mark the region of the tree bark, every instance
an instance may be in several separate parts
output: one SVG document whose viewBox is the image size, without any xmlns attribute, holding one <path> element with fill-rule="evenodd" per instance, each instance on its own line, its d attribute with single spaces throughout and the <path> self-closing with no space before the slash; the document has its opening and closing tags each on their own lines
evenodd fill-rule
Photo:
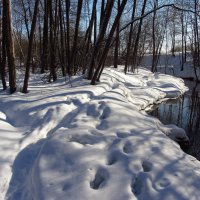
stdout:
<svg viewBox="0 0 200 200">
<path fill-rule="evenodd" d="M 6 78 L 5 79 L 6 73 L 5 74 L 6 64 L 6 48 L 5 39 L 6 41 L 5 35 L 5 31 L 2 30 L 4 30 L 3 27 L 6 27 L 6 22 L 5 13 L 5 9 L 3 14 L 3 18 L 2 22 L 0 18 L 0 31 L 2 36 L 1 47 L 1 52 L 0 67 L 1 80 L 2 82 L 3 90 L 6 90 L 7 89 Z"/>
<path fill-rule="evenodd" d="M 99 50 L 101 42 L 102 42 L 105 35 L 108 24 L 111 14 L 114 3 L 114 0 L 109 0 L 111 1 L 107 1 L 107 2 L 104 15 L 101 27 L 100 26 L 100 30 L 95 44 L 93 50 L 91 59 L 89 67 L 88 78 L 88 80 L 91 80 L 93 76 L 93 74 L 95 67 L 95 60 L 97 57 Z"/>
<path fill-rule="evenodd" d="M 56 54 L 55 50 L 56 52 L 55 45 L 55 21 L 53 15 L 52 1 L 49 1 L 48 3 L 49 7 L 49 11 L 50 25 L 50 39 L 49 37 L 50 43 L 50 74 L 49 81 L 51 81 L 51 77 L 52 77 L 54 82 L 55 81 L 57 80 L 56 67 L 55 60 L 56 62 Z M 56 11 L 55 12 L 56 14 Z"/>
<path fill-rule="evenodd" d="M 108 53 L 112 39 L 113 36 L 120 19 L 125 6 L 127 2 L 127 0 L 123 0 L 118 11 L 117 16 L 116 16 L 113 24 L 109 34 L 108 37 L 107 41 L 106 39 L 106 45 L 105 43 L 104 49 L 99 62 L 94 74 L 92 78 L 91 83 L 93 85 L 95 85 L 97 78 L 100 78 L 101 74 L 103 71 L 104 70 L 100 69 L 104 67 L 103 64 Z"/>
<path fill-rule="evenodd" d="M 78 2 L 77 15 L 76 19 L 75 30 L 73 44 L 71 52 L 70 63 L 70 69 L 71 67 L 70 75 L 72 75 L 72 68 L 74 68 L 74 61 L 76 58 L 75 52 L 77 47 L 78 37 L 79 28 L 80 20 L 81 15 L 82 7 L 83 0 L 79 0 Z"/>
<path fill-rule="evenodd" d="M 130 27 L 129 36 L 127 46 L 127 53 L 126 55 L 125 66 L 124 70 L 125 74 L 127 73 L 129 60 L 130 51 L 132 42 L 133 25 L 133 22 Z M 134 0 L 133 10 L 132 12 L 132 16 L 131 20 L 133 21 L 135 16 L 136 6 L 137 0 Z"/>
<path fill-rule="evenodd" d="M 22 92 L 25 93 L 29 92 L 28 91 L 28 83 L 30 74 L 30 70 L 32 55 L 32 50 L 34 35 L 37 19 L 38 8 L 40 0 L 36 0 L 35 4 L 33 17 L 31 27 L 29 42 L 28 48 L 28 52 L 26 64 L 26 69 L 24 83 Z"/>
<path fill-rule="evenodd" d="M 60 39 L 61 55 L 61 61 L 62 75 L 65 76 L 66 76 L 65 60 L 65 55 L 64 57 L 65 52 L 64 45 L 64 35 L 63 24 L 62 7 L 61 0 L 59 0 L 59 14 L 60 30 Z"/>
<path fill-rule="evenodd" d="M 13 93 L 16 91 L 16 75 L 15 58 L 14 46 L 13 35 L 12 19 L 11 12 L 11 1 L 9 0 L 3 0 L 3 4 L 4 20 L 6 21 L 6 25 L 4 22 L 3 31 L 5 31 L 5 39 L 7 55 L 8 60 L 9 78 L 10 93 L 12 94 Z"/>
<path fill-rule="evenodd" d="M 157 53 L 156 48 L 156 39 L 155 28 L 156 12 L 155 8 L 157 7 L 158 0 L 155 0 L 154 3 L 154 7 L 153 18 L 152 33 L 152 38 L 153 48 L 152 63 L 151 71 L 154 72 L 156 71 L 156 51 Z"/>
<path fill-rule="evenodd" d="M 70 10 L 70 0 L 66 0 L 66 22 L 67 36 L 66 41 L 67 39 L 66 44 L 66 57 L 67 63 L 66 68 L 67 68 L 66 70 L 69 76 L 70 76 L 70 70 L 71 72 L 70 67 L 70 22 L 69 18 L 70 12 L 69 14 Z"/>
<path fill-rule="evenodd" d="M 48 19 L 49 13 L 49 11 L 48 0 L 44 0 L 44 15 L 43 36 L 42 53 L 41 60 L 41 73 L 44 73 L 48 68 L 48 53 L 49 53 L 48 49 L 49 35 L 48 31 L 49 25 L 48 26 L 49 20 L 48 21 L 49 17 Z"/>
<path fill-rule="evenodd" d="M 115 45 L 114 60 L 114 68 L 117 68 L 118 66 L 118 58 L 119 54 L 118 56 L 119 52 L 119 36 L 120 24 L 120 20 L 119 22 L 116 29 L 116 34 Z M 117 8 L 119 13 L 120 5 L 120 0 L 118 0 L 118 1 L 117 4 L 118 2 Z"/>
<path fill-rule="evenodd" d="M 143 18 L 140 19 L 140 20 L 137 34 L 134 46 L 133 55 L 133 59 L 132 70 L 133 72 L 136 67 L 137 63 L 137 55 L 139 42 L 142 26 L 143 22 Z M 143 3 L 142 9 L 141 16 L 143 16 L 145 11 L 146 5 L 147 0 L 144 0 Z"/>
</svg>

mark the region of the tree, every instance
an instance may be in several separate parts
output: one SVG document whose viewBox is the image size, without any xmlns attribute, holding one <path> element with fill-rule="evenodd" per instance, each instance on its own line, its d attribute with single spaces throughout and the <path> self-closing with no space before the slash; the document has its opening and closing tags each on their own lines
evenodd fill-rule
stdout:
<svg viewBox="0 0 200 200">
<path fill-rule="evenodd" d="M 143 20 L 143 18 L 140 18 L 139 24 L 138 26 L 138 30 L 135 41 L 133 52 L 133 58 L 132 71 L 134 71 L 136 67 L 137 61 L 137 57 L 138 53 L 137 55 L 139 42 L 142 26 Z M 145 12 L 146 4 L 147 0 L 144 0 L 143 3 L 141 14 L 141 16 L 143 16 Z"/>
<path fill-rule="evenodd" d="M 117 68 L 118 64 L 118 58 L 119 50 L 118 52 L 119 48 L 119 34 L 120 26 L 120 22 L 119 22 L 116 29 L 116 36 L 114 37 L 116 37 L 115 41 L 115 45 L 114 60 L 114 68 Z M 117 10 L 119 13 L 120 5 L 120 0 L 118 0 L 117 3 Z"/>
<path fill-rule="evenodd" d="M 89 66 L 88 79 L 89 80 L 91 80 L 92 79 L 95 67 L 95 61 L 97 57 L 100 50 L 100 45 L 103 41 L 106 31 L 109 21 L 113 7 L 114 3 L 114 0 L 109 0 L 111 1 L 107 1 L 105 9 L 104 14 L 102 17 L 102 21 L 99 32 L 96 42 L 94 45 L 92 54 Z"/>
<path fill-rule="evenodd" d="M 57 80 L 56 67 L 56 47 L 55 49 L 56 41 L 56 36 L 57 20 L 56 21 L 57 13 L 57 9 L 55 9 L 55 18 L 54 20 L 53 12 L 53 8 L 52 1 L 50 1 L 49 3 L 48 1 L 49 8 L 49 12 L 50 28 L 50 34 L 49 38 L 50 46 L 50 75 L 49 80 L 50 82 L 52 77 L 54 82 L 55 81 Z M 57 0 L 56 2 L 56 8 L 57 6 Z"/>
<path fill-rule="evenodd" d="M 6 76 L 5 70 L 6 66 L 6 53 L 5 38 L 5 31 L 3 31 L 4 29 L 2 28 L 6 26 L 6 22 L 4 19 L 2 24 L 2 21 L 1 14 L 0 15 L 0 27 L 1 41 L 1 45 L 0 60 L 0 69 L 1 79 L 3 87 L 3 89 L 4 91 L 7 87 L 6 80 L 5 76 Z M 1 8 L 1 3 L 3 2 L 0 2 L 0 10 Z M 1 9 L 0 12 L 1 13 Z"/>
<path fill-rule="evenodd" d="M 104 47 L 103 52 L 101 56 L 96 69 L 91 81 L 92 86 L 93 85 L 97 82 L 95 81 L 100 78 L 102 72 L 104 67 L 103 63 L 104 63 L 109 50 L 110 45 L 112 41 L 112 38 L 113 36 L 120 19 L 125 6 L 127 2 L 127 0 L 122 0 L 122 3 L 121 3 L 116 16 L 113 24 L 110 31 Z"/>
<path fill-rule="evenodd" d="M 9 0 L 3 0 L 3 30 L 5 33 L 5 37 L 3 38 L 5 41 L 7 56 L 8 62 L 9 76 L 9 80 L 10 92 L 11 94 L 15 92 L 16 90 L 16 75 L 15 58 L 14 46 L 13 35 L 12 21 L 11 12 L 11 1 Z"/>
<path fill-rule="evenodd" d="M 48 53 L 49 53 L 48 49 L 49 33 L 48 29 L 49 27 L 49 11 L 48 0 L 44 0 L 44 12 L 43 29 L 43 43 L 42 48 L 41 65 L 41 73 L 44 73 L 46 68 L 47 71 L 48 67 Z"/>
<path fill-rule="evenodd" d="M 125 65 L 124 72 L 127 73 L 128 67 L 129 58 L 130 52 L 132 42 L 133 26 L 133 22 L 130 26 L 130 28 L 127 44 L 127 49 L 125 61 Z M 136 6 L 137 0 L 134 0 L 134 2 L 133 7 L 131 20 L 133 21 L 135 17 Z"/>
<path fill-rule="evenodd" d="M 74 69 L 74 61 L 76 58 L 76 53 L 75 55 L 77 45 L 78 37 L 79 28 L 80 20 L 81 15 L 82 7 L 83 0 L 79 0 L 78 2 L 77 11 L 77 15 L 76 19 L 75 30 L 73 42 L 71 53 L 70 60 L 70 67 L 71 71 L 70 72 L 70 76 L 72 73 L 72 66 Z"/>
<path fill-rule="evenodd" d="M 34 35 L 36 25 L 38 10 L 38 8 L 40 0 L 36 0 L 34 10 L 33 19 L 31 27 L 30 35 L 29 39 L 28 54 L 26 64 L 26 69 L 24 83 L 22 92 L 25 93 L 29 92 L 28 91 L 27 88 L 28 90 L 28 83 L 30 72 L 31 61 L 32 55 L 32 50 Z"/>
</svg>

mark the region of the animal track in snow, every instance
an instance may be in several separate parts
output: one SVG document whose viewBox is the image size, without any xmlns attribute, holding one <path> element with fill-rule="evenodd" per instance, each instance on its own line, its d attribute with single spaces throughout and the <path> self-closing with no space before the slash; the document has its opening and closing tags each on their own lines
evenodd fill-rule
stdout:
<svg viewBox="0 0 200 200">
<path fill-rule="evenodd" d="M 117 137 L 121 138 L 125 138 L 129 136 L 130 134 L 127 132 L 118 132 L 116 133 Z"/>
<path fill-rule="evenodd" d="M 97 112 L 96 106 L 97 105 L 89 105 L 87 109 L 87 116 L 98 117 L 100 114 L 98 110 Z"/>
<path fill-rule="evenodd" d="M 130 142 L 126 142 L 123 148 L 123 152 L 128 154 L 133 152 L 133 144 Z"/>
<path fill-rule="evenodd" d="M 108 118 L 111 113 L 111 111 L 109 107 L 105 107 L 101 116 L 100 115 L 100 119 L 104 119 Z"/>
<path fill-rule="evenodd" d="M 141 194 L 143 186 L 143 175 L 141 172 L 140 174 L 132 179 L 131 188 L 133 194 L 137 196 Z"/>
<path fill-rule="evenodd" d="M 109 126 L 108 127 L 108 122 L 107 121 L 103 119 L 100 124 L 95 127 L 99 130 L 104 130 L 108 128 Z"/>
<path fill-rule="evenodd" d="M 97 171 L 97 172 L 93 181 L 90 182 L 90 187 L 95 190 L 99 190 L 98 189 L 103 187 L 105 185 L 107 178 L 108 180 L 109 175 L 106 169 L 102 168 L 99 168 Z"/>
<path fill-rule="evenodd" d="M 165 178 L 164 178 L 160 180 L 158 184 L 160 186 L 158 187 L 164 188 L 170 185 L 171 184 L 169 179 Z"/>
<path fill-rule="evenodd" d="M 152 166 L 153 166 L 151 162 L 147 160 L 144 160 L 142 163 L 142 167 L 144 172 L 150 172 L 152 170 Z"/>
<path fill-rule="evenodd" d="M 85 134 L 83 135 L 76 135 L 70 136 L 69 140 L 70 142 L 74 142 L 84 145 L 90 144 L 91 145 L 95 144 L 99 142 L 100 142 L 99 138 L 93 135 Z"/>
<path fill-rule="evenodd" d="M 72 187 L 71 184 L 67 183 L 65 185 L 64 183 L 62 190 L 65 191 L 71 188 Z"/>
<path fill-rule="evenodd" d="M 111 165 L 115 164 L 118 160 L 117 154 L 114 152 L 109 156 L 108 160 L 107 165 Z"/>
</svg>

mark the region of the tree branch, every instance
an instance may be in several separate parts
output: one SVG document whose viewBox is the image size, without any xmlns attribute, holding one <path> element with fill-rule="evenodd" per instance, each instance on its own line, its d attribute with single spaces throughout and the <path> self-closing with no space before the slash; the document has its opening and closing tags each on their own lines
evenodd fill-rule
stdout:
<svg viewBox="0 0 200 200">
<path fill-rule="evenodd" d="M 133 18 L 135 19 L 131 21 L 121 28 L 119 32 L 121 32 L 125 29 L 130 25 L 135 22 L 143 18 L 144 18 L 152 13 L 165 7 L 171 7 L 180 11 L 189 12 L 190 12 L 199 16 L 195 11 L 189 9 L 181 8 L 177 6 L 174 4 L 164 4 L 166 5 L 161 5 L 161 6 L 154 8 L 156 9 L 151 10 L 143 15 L 139 17 Z"/>
</svg>

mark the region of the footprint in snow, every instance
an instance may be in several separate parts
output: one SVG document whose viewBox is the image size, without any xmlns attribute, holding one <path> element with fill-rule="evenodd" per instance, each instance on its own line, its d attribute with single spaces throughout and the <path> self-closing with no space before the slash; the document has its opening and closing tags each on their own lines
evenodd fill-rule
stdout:
<svg viewBox="0 0 200 200">
<path fill-rule="evenodd" d="M 72 186 L 70 183 L 65 183 L 62 188 L 63 191 L 69 190 Z"/>
<path fill-rule="evenodd" d="M 131 190 L 134 195 L 137 196 L 141 195 L 143 193 L 148 193 L 148 189 L 151 184 L 152 186 L 152 182 L 149 176 L 149 174 L 142 172 L 140 172 L 140 173 L 136 175 L 137 176 L 133 178 L 131 184 Z"/>
<path fill-rule="evenodd" d="M 145 172 L 150 172 L 152 169 L 153 165 L 150 161 L 146 160 L 145 159 L 142 163 L 142 168 L 143 172 L 138 173 L 132 180 L 131 187 L 131 189 L 134 195 L 138 196 L 139 195 L 143 192 L 141 191 L 145 191 L 145 189 L 146 185 L 149 180 L 149 175 Z"/>
<path fill-rule="evenodd" d="M 132 179 L 131 186 L 132 193 L 137 196 L 140 195 L 144 186 L 144 173 L 139 173 L 137 176 Z"/>
<path fill-rule="evenodd" d="M 142 163 L 142 167 L 144 172 L 150 172 L 152 169 L 153 164 L 149 161 L 148 160 L 144 160 Z"/>
<path fill-rule="evenodd" d="M 107 165 L 111 165 L 115 164 L 118 160 L 118 156 L 116 152 L 113 152 L 113 154 L 112 152 L 108 158 Z"/>
<path fill-rule="evenodd" d="M 100 124 L 95 127 L 99 130 L 104 130 L 108 128 L 109 126 L 107 121 L 103 119 Z"/>
<path fill-rule="evenodd" d="M 100 119 L 104 119 L 108 118 L 111 113 L 111 109 L 109 107 L 105 107 L 101 116 L 100 115 Z"/>
<path fill-rule="evenodd" d="M 96 173 L 94 180 L 90 182 L 90 186 L 92 189 L 97 190 L 100 188 L 101 188 L 105 185 L 107 180 L 109 176 L 109 174 L 106 169 L 102 168 L 99 168 Z"/>
<path fill-rule="evenodd" d="M 167 178 L 163 178 L 158 182 L 158 186 L 161 188 L 164 188 L 169 186 L 171 184 L 169 179 Z"/>
<path fill-rule="evenodd" d="M 88 144 L 93 145 L 100 142 L 100 141 L 99 137 L 95 137 L 94 135 L 85 134 L 81 135 L 76 134 L 78 135 L 73 135 L 73 136 L 71 135 L 68 140 L 71 142 L 75 142 L 83 145 L 87 145 Z"/>
<path fill-rule="evenodd" d="M 87 109 L 87 116 L 91 116 L 94 117 L 94 118 L 99 116 L 100 114 L 98 110 L 96 109 L 96 105 L 89 105 Z"/>
<path fill-rule="evenodd" d="M 130 134 L 127 132 L 117 132 L 116 134 L 118 138 L 125 138 L 129 136 Z"/>
<path fill-rule="evenodd" d="M 123 152 L 127 154 L 132 153 L 134 151 L 134 147 L 132 143 L 128 141 L 129 142 L 126 142 L 123 148 Z"/>
</svg>

